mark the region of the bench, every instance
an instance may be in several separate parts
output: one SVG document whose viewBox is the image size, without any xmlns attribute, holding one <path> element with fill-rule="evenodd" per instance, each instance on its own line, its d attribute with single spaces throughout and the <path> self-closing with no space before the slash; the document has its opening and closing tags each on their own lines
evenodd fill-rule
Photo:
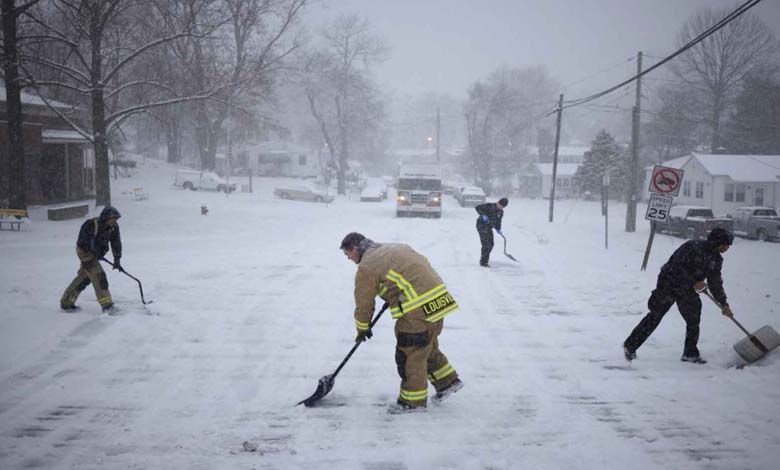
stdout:
<svg viewBox="0 0 780 470">
<path fill-rule="evenodd" d="M 146 193 L 144 189 L 140 187 L 137 187 L 133 189 L 134 200 L 138 201 L 145 200 L 149 198 L 148 193 Z"/>
<path fill-rule="evenodd" d="M 8 225 L 10 231 L 20 231 L 20 226 L 28 216 L 27 212 L 26 210 L 10 209 L 0 209 L 0 230 L 2 230 L 4 223 Z M 14 230 L 14 226 L 16 227 Z"/>
</svg>

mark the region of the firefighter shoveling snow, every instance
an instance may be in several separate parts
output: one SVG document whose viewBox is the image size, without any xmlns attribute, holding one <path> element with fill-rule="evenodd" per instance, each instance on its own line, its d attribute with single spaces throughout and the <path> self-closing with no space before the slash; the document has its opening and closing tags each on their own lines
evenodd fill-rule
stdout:
<svg viewBox="0 0 780 470">
<path fill-rule="evenodd" d="M 775 469 L 779 458 L 780 361 L 775 350 L 747 367 L 731 348 L 743 335 L 709 302 L 702 307 L 698 348 L 708 364 L 680 363 L 685 324 L 673 306 L 628 368 L 621 344 L 647 310 L 647 300 L 662 266 L 683 241 L 658 235 L 646 273 L 639 270 L 648 230 L 626 234 L 619 223 L 611 227 L 609 250 L 603 248 L 604 225 L 598 202 L 558 200 L 560 219 L 547 223 L 548 202 L 510 198 L 501 228 L 518 263 L 494 252 L 488 268 L 480 267 L 480 238 L 473 228 L 478 214 L 445 197 L 441 219 L 396 218 L 393 200 L 361 205 L 356 195 L 340 196 L 329 205 L 277 199 L 272 193 L 279 180 L 255 178 L 255 193 L 191 192 L 171 187 L 176 168 L 148 159 L 133 178 L 113 181 L 112 205 L 121 211 L 122 263 L 140 280 L 158 315 L 144 315 L 138 284 L 118 271 L 106 269 L 112 300 L 122 308 L 123 315 L 105 316 L 91 290 L 79 296 L 80 312 L 64 313 L 58 308 L 61 294 L 80 266 L 73 250 L 83 219 L 56 222 L 32 220 L 21 232 L 0 231 L 0 316 L 0 468 L 95 469 L 144 468 L 192 469 L 197 468 L 490 468 Z M 293 406 L 355 345 L 355 267 L 339 248 L 345 234 L 356 231 L 384 244 L 406 244 L 429 261 L 459 308 L 446 317 L 439 339 L 465 387 L 442 403 L 431 403 L 424 412 L 395 415 L 386 413 L 401 393 L 394 329 L 400 321 L 384 317 L 338 375 L 338 383 L 316 407 Z M 748 325 L 777 324 L 780 251 L 777 245 L 737 239 L 723 258 L 723 286 L 736 319 Z M 620 219 L 626 207 L 613 202 L 610 217 Z M 136 201 L 131 190 L 142 185 L 149 198 Z M 418 404 L 422 394 L 406 396 Z"/>
</svg>

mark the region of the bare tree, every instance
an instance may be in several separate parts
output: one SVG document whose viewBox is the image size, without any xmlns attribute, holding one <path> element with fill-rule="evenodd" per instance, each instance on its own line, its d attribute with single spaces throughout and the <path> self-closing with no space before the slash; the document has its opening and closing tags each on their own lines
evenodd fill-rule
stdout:
<svg viewBox="0 0 780 470">
<path fill-rule="evenodd" d="M 356 16 L 341 16 L 322 31 L 320 48 L 310 52 L 305 62 L 303 84 L 312 117 L 316 120 L 331 157 L 331 165 L 336 166 L 338 173 L 338 194 L 346 194 L 346 174 L 349 156 L 357 139 L 379 129 L 377 124 L 383 117 L 382 101 L 370 73 L 373 65 L 386 59 L 389 51 L 385 44 L 371 32 L 367 21 Z"/>
<path fill-rule="evenodd" d="M 41 88 L 64 88 L 77 95 L 88 98 L 90 105 L 91 129 L 84 129 L 64 115 L 60 117 L 69 121 L 72 127 L 93 143 L 95 156 L 95 171 L 96 201 L 98 205 L 110 204 L 110 187 L 108 149 L 110 133 L 128 118 L 154 108 L 192 100 L 207 99 L 214 91 L 202 91 L 195 95 L 183 96 L 168 84 L 160 81 L 156 71 L 137 66 L 143 56 L 159 47 L 178 38 L 192 35 L 189 25 L 181 30 L 167 31 L 162 35 L 149 37 L 148 21 L 159 14 L 156 4 L 141 0 L 85 0 L 79 1 L 51 0 L 41 4 L 46 7 L 28 10 L 26 14 L 40 28 L 36 38 L 41 43 L 56 44 L 66 49 L 68 54 L 60 56 L 24 54 L 23 61 L 54 71 L 61 80 L 38 79 L 28 72 L 27 77 L 45 102 Z M 141 101 L 122 99 L 129 96 L 135 97 Z"/>
<path fill-rule="evenodd" d="M 196 104 L 192 111 L 195 130 L 195 141 L 203 168 L 214 169 L 217 149 L 223 136 L 223 126 L 232 109 L 247 114 L 253 114 L 252 108 L 272 100 L 272 85 L 279 74 L 289 66 L 290 59 L 302 45 L 302 39 L 296 26 L 309 0 L 171 0 L 180 12 L 169 16 L 168 21 L 174 24 L 184 15 L 195 18 L 196 23 L 220 21 L 222 25 L 214 36 L 193 35 L 173 42 L 170 49 L 178 64 L 185 71 L 187 84 L 195 90 L 212 83 L 224 83 L 224 87 L 213 99 Z"/>
<path fill-rule="evenodd" d="M 731 107 L 743 78 L 759 67 L 769 62 L 778 49 L 778 44 L 773 34 L 759 18 L 751 14 L 743 14 L 683 54 L 673 63 L 672 72 L 689 85 L 689 92 L 698 99 L 706 111 L 710 138 L 710 150 L 715 151 L 721 146 L 723 118 Z M 715 10 L 707 8 L 701 10 L 688 19 L 678 34 L 677 41 L 680 46 L 688 43 L 730 13 L 730 9 Z"/>
<path fill-rule="evenodd" d="M 511 175 L 525 154 L 524 148 L 534 142 L 539 121 L 554 100 L 556 86 L 543 67 L 512 69 L 503 68 L 495 71 L 483 82 L 479 81 L 470 87 L 464 111 L 466 119 L 468 146 L 478 185 L 490 193 L 492 186 L 492 179 L 497 173 L 495 166 L 502 165 L 501 175 Z"/>
<path fill-rule="evenodd" d="M 6 118 L 8 122 L 9 141 L 8 150 L 8 171 L 3 171 L 7 176 L 7 181 L 0 180 L 0 194 L 6 191 L 6 183 L 9 197 L 9 207 L 16 209 L 27 210 L 26 189 L 26 169 L 23 136 L 23 120 L 21 100 L 22 85 L 19 74 L 19 47 L 17 35 L 17 22 L 20 15 L 40 0 L 29 0 L 17 6 L 15 0 L 3 0 L 0 4 L 2 16 L 3 32 L 2 66 L 6 93 Z"/>
<path fill-rule="evenodd" d="M 700 117 L 696 100 L 688 91 L 686 87 L 672 85 L 659 88 L 657 95 L 658 103 L 653 106 L 653 110 L 645 112 L 650 116 L 649 122 L 644 126 L 644 134 L 645 148 L 654 154 L 650 159 L 656 163 L 681 156 L 695 149 L 701 139 L 699 128 L 706 125 L 708 120 Z"/>
</svg>

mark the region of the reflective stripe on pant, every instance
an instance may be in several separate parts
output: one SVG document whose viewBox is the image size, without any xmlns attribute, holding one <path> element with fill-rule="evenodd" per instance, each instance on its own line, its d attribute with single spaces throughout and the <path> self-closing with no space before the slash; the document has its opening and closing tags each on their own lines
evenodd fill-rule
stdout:
<svg viewBox="0 0 780 470">
<path fill-rule="evenodd" d="M 424 406 L 427 402 L 427 396 L 428 380 L 432 383 L 437 391 L 445 388 L 458 378 L 458 374 L 450 364 L 447 358 L 439 349 L 438 337 L 443 329 L 443 321 L 432 323 L 423 321 L 414 322 L 425 330 L 417 332 L 402 331 L 405 323 L 401 321 L 396 323 L 395 331 L 397 340 L 395 359 L 401 381 L 399 400 L 413 406 Z"/>
<path fill-rule="evenodd" d="M 94 255 L 77 248 L 77 254 L 81 262 L 77 275 L 71 282 L 63 294 L 60 303 L 62 307 L 68 307 L 73 306 L 83 290 L 91 283 L 94 289 L 96 297 L 102 308 L 113 304 L 106 275 L 100 263 Z"/>
<path fill-rule="evenodd" d="M 487 230 L 478 230 L 478 232 L 481 244 L 481 251 L 480 264 L 487 264 L 489 261 L 490 254 L 494 246 L 494 239 L 493 232 L 491 228 Z"/>
<path fill-rule="evenodd" d="M 689 356 L 698 357 L 700 353 L 697 347 L 699 337 L 701 312 L 702 305 L 699 296 L 693 290 L 677 293 L 660 283 L 652 293 L 648 303 L 649 312 L 634 329 L 624 343 L 627 348 L 634 351 L 639 348 L 658 326 L 664 316 L 675 303 L 686 324 L 686 333 L 683 354 Z"/>
</svg>

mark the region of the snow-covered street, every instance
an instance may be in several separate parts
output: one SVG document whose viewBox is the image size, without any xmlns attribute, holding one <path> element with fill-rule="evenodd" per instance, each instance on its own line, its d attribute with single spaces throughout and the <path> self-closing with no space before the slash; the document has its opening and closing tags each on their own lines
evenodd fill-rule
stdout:
<svg viewBox="0 0 780 470">
<path fill-rule="evenodd" d="M 135 178 L 113 181 L 113 203 L 122 213 L 123 266 L 143 282 L 145 297 L 155 302 L 143 309 L 136 282 L 114 271 L 108 271 L 112 293 L 124 314 L 103 316 L 90 287 L 80 297 L 81 313 L 60 313 L 57 300 L 78 269 L 74 242 L 83 219 L 58 222 L 33 221 L 21 232 L 0 231 L 0 469 L 433 469 L 777 469 L 780 454 L 780 350 L 741 370 L 731 346 L 744 335 L 704 297 L 700 346 L 706 365 L 680 363 L 685 324 L 674 306 L 628 368 L 620 344 L 643 315 L 659 269 L 682 239 L 657 235 L 647 271 L 640 271 L 649 225 L 641 220 L 638 233 L 624 233 L 624 204 L 610 205 L 609 250 L 604 248 L 604 222 L 598 202 L 562 200 L 555 204 L 555 223 L 547 223 L 548 201 L 511 199 L 503 221 L 508 250 L 520 263 L 504 258 L 500 241 L 493 252 L 490 269 L 481 269 L 474 211 L 447 199 L 442 219 L 396 219 L 393 200 L 367 204 L 342 196 L 330 205 L 274 199 L 274 179 L 254 180 L 255 193 L 222 194 L 172 189 L 174 168 L 148 159 Z M 332 372 L 354 343 L 353 289 L 355 267 L 338 248 L 343 235 L 357 230 L 378 242 L 406 242 L 428 257 L 462 307 L 446 320 L 440 344 L 467 386 L 442 404 L 430 404 L 426 412 L 391 416 L 385 411 L 399 393 L 391 318 L 383 318 L 340 374 L 333 390 L 316 409 L 293 405 L 313 393 L 320 377 Z M 780 330 L 780 244 L 738 239 L 724 257 L 724 286 L 737 317 L 751 332 L 766 324 Z M 130 191 L 142 184 L 150 199 L 136 202 Z M 243 451 L 244 440 L 257 446 L 257 452 Z"/>
</svg>

